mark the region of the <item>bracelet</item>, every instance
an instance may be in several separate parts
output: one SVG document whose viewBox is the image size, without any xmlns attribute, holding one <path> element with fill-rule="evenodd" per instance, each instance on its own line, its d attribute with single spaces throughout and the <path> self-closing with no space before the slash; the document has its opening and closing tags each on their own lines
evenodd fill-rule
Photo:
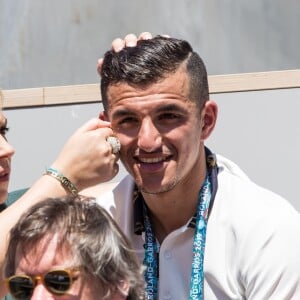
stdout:
<svg viewBox="0 0 300 300">
<path fill-rule="evenodd" d="M 64 188 L 72 193 L 72 195 L 77 196 L 78 194 L 78 190 L 72 182 L 60 172 L 57 170 L 53 168 L 50 167 L 46 169 L 45 175 L 48 175 L 56 179 L 61 183 Z"/>
</svg>

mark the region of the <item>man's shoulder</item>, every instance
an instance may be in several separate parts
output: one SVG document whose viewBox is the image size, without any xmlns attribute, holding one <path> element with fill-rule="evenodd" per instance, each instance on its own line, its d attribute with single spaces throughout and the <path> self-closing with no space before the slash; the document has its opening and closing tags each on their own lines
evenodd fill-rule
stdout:
<svg viewBox="0 0 300 300">
<path fill-rule="evenodd" d="M 236 164 L 230 160 L 220 155 L 217 155 L 218 173 L 218 182 L 219 180 L 221 190 L 225 193 L 226 189 L 232 196 L 234 195 L 239 196 L 243 195 L 243 199 L 252 198 L 253 204 L 257 198 L 263 197 L 264 199 L 275 198 L 287 201 L 274 192 L 263 187 L 251 180 L 243 170 Z"/>
<path fill-rule="evenodd" d="M 98 194 L 96 200 L 99 205 L 103 207 L 107 210 L 122 229 L 125 234 L 130 238 L 133 234 L 133 195 L 134 181 L 130 175 L 126 175 L 120 182 L 113 185 L 103 193 Z"/>
<path fill-rule="evenodd" d="M 218 169 L 219 169 L 219 173 L 223 173 L 224 172 L 230 174 L 235 177 L 243 179 L 247 181 L 250 181 L 249 177 L 246 174 L 238 165 L 229 159 L 219 154 L 216 154 Z"/>
<path fill-rule="evenodd" d="M 254 182 L 233 162 L 223 157 L 218 155 L 217 160 L 219 169 L 218 182 L 217 205 L 222 211 L 230 209 L 230 216 L 236 215 L 240 219 L 248 219 L 251 215 L 251 219 L 259 219 L 263 218 L 274 219 L 274 222 L 278 222 L 278 215 L 281 215 L 286 221 L 292 216 L 298 218 L 299 215 L 289 201 L 276 193 L 266 188 L 265 188 Z"/>
<path fill-rule="evenodd" d="M 82 195 L 90 197 L 94 197 L 96 198 L 100 196 L 98 195 L 102 195 L 113 190 L 119 183 L 120 182 L 109 182 L 105 183 L 101 183 L 83 190 L 81 193 Z"/>
<path fill-rule="evenodd" d="M 97 203 L 104 207 L 109 211 L 116 210 L 123 210 L 127 207 L 132 207 L 132 193 L 134 185 L 134 181 L 130 175 L 126 175 L 120 182 L 110 183 L 100 187 L 96 187 L 92 190 L 90 188 L 90 193 L 97 199 Z"/>
</svg>

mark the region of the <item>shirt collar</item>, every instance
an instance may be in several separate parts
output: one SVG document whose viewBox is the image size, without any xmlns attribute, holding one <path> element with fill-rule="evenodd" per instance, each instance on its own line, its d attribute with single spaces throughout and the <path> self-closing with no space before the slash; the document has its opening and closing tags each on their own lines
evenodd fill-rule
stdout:
<svg viewBox="0 0 300 300">
<path fill-rule="evenodd" d="M 134 233 L 137 235 L 141 235 L 144 231 L 145 233 L 144 220 L 144 211 L 143 207 L 144 203 L 144 199 L 141 192 L 137 190 L 139 189 L 135 186 L 133 193 L 134 211 Z M 195 228 L 196 224 L 197 217 L 197 213 L 196 211 L 194 215 L 191 219 L 188 225 L 189 228 Z"/>
</svg>

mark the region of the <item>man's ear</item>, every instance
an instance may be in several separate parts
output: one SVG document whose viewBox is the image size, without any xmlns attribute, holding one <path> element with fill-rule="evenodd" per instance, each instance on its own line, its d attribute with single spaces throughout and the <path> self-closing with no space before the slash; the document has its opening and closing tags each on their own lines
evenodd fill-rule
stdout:
<svg viewBox="0 0 300 300">
<path fill-rule="evenodd" d="M 103 111 L 99 113 L 99 119 L 103 121 L 109 121 L 108 118 L 107 114 Z"/>
<path fill-rule="evenodd" d="M 202 110 L 201 115 L 202 129 L 201 136 L 201 140 L 205 140 L 209 137 L 213 130 L 215 126 L 217 118 L 218 112 L 218 108 L 217 104 L 213 101 L 212 100 L 208 100 L 205 104 Z"/>
</svg>

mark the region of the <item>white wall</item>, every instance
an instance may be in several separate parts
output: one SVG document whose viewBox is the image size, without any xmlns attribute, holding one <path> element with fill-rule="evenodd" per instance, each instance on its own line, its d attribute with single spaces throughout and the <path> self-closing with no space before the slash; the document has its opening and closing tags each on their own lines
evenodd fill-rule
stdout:
<svg viewBox="0 0 300 300">
<path fill-rule="evenodd" d="M 264 91 L 221 94 L 212 96 L 217 102 L 219 106 L 219 119 L 215 131 L 209 140 L 208 145 L 216 151 L 233 160 L 242 167 L 249 177 L 259 184 L 272 190 L 285 197 L 300 211 L 299 182 L 300 159 L 299 155 L 300 151 L 300 121 L 299 117 L 300 105 L 300 88 L 295 89 L 269 90 Z"/>
<path fill-rule="evenodd" d="M 269 90 L 253 92 L 227 93 L 212 95 L 219 106 L 219 118 L 216 129 L 207 144 L 213 151 L 221 154 L 236 162 L 254 181 L 284 196 L 300 211 L 299 186 L 299 179 L 298 172 L 300 168 L 300 120 L 298 116 L 300 109 L 300 88 L 295 89 Z M 9 141 L 14 145 L 17 151 L 13 160 L 13 171 L 10 190 L 21 188 L 31 185 L 44 171 L 45 167 L 51 163 L 58 153 L 68 136 L 78 127 L 91 117 L 95 117 L 102 108 L 101 103 L 49 107 L 43 108 L 21 109 L 6 110 L 4 114 L 8 117 L 10 130 L 8 136 Z M 119 180 L 125 172 L 123 170 L 114 180 Z"/>
<path fill-rule="evenodd" d="M 80 84 L 97 82 L 96 61 L 110 46 L 113 38 L 121 37 L 130 32 L 139 33 L 143 31 L 149 31 L 155 34 L 168 34 L 172 36 L 187 39 L 203 58 L 211 75 L 290 69 L 300 68 L 300 41 L 299 36 L 300 20 L 299 16 L 300 0 L 263 0 L 234 0 L 221 1 L 215 0 L 109 0 L 4 0 L 0 0 L 0 88 L 9 89 Z"/>
</svg>

